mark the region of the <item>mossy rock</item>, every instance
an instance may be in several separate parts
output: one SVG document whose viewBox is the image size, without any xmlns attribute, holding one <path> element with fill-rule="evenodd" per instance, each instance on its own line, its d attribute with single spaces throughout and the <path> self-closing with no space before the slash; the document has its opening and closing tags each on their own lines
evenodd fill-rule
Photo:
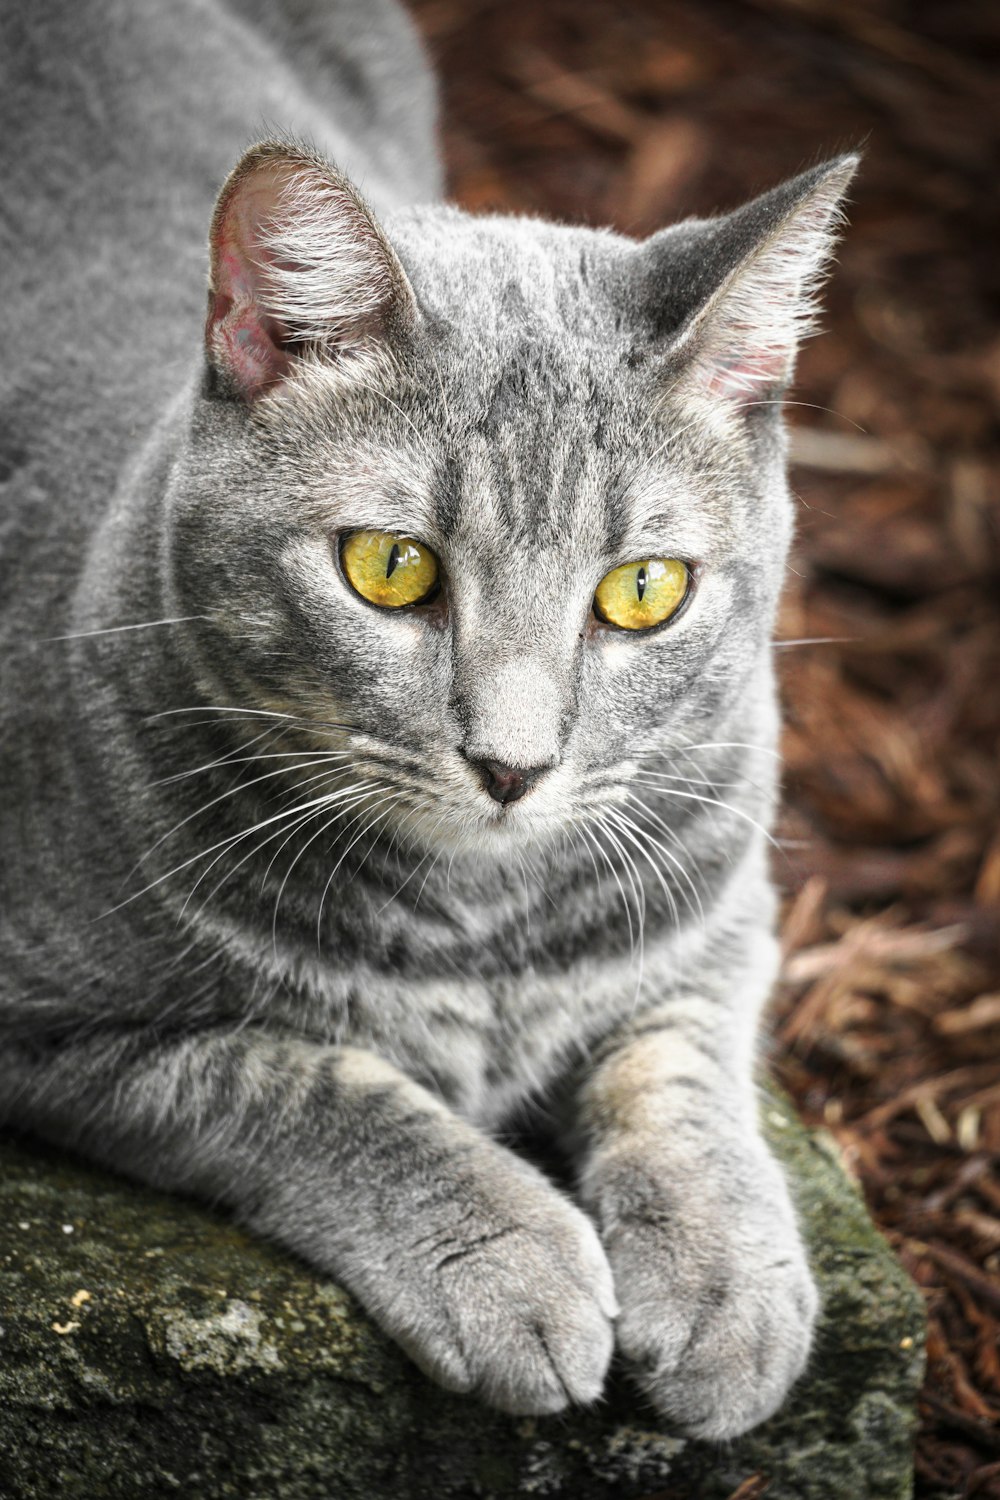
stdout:
<svg viewBox="0 0 1000 1500">
<path fill-rule="evenodd" d="M 250 1239 L 223 1218 L 195 1205 L 141 1189 L 26 1142 L 0 1142 L 0 1495 L 6 1500 L 148 1500 L 179 1495 L 201 1500 L 493 1500 L 529 1496 L 600 1500 L 725 1500 L 751 1475 L 767 1481 L 766 1500 L 906 1500 L 911 1494 L 915 1396 L 922 1373 L 923 1317 L 920 1297 L 878 1234 L 823 1138 L 807 1134 L 784 1101 L 769 1099 L 764 1106 L 768 1131 L 793 1180 L 825 1308 L 812 1365 L 781 1414 L 743 1440 L 721 1447 L 679 1439 L 663 1429 L 620 1373 L 599 1408 L 546 1419 L 513 1419 L 437 1389 L 374 1327 L 345 1292 L 284 1253 Z"/>
</svg>

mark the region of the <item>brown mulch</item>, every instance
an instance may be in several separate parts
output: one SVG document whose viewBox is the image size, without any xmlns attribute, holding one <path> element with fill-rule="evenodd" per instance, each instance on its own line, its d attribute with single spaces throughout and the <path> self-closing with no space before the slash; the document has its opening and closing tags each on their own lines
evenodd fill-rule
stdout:
<svg viewBox="0 0 1000 1500">
<path fill-rule="evenodd" d="M 931 1331 L 916 1466 L 918 1497 L 1000 1497 L 1000 506 L 1000 268 L 995 161 L 1000 151 L 1000 9 L 972 0 L 700 0 L 417 0 L 415 9 L 445 84 L 445 135 L 453 196 L 468 208 L 531 212 L 644 234 L 679 217 L 727 207 L 825 155 L 865 142 L 866 156 L 839 265 L 829 290 L 826 335 L 804 351 L 792 416 L 800 534 L 780 624 L 788 803 L 778 875 L 787 891 L 785 973 L 775 1013 L 778 1070 L 809 1120 L 826 1124 L 865 1190 L 874 1216 L 926 1296 Z"/>
</svg>

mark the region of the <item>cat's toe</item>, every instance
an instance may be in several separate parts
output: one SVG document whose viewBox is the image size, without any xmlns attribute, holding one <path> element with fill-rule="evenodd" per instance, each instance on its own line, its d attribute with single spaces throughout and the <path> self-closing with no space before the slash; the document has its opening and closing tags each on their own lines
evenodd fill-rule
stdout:
<svg viewBox="0 0 1000 1500">
<path fill-rule="evenodd" d="M 612 1318 L 617 1311 L 610 1269 L 593 1227 L 577 1210 L 562 1205 L 550 1224 L 529 1229 L 513 1227 L 448 1258 L 437 1273 L 448 1347 L 416 1351 L 419 1363 L 450 1389 L 472 1391 L 497 1408 L 517 1415 L 554 1413 L 574 1404 L 587 1404 L 600 1397 L 614 1345 Z"/>
<path fill-rule="evenodd" d="M 613 1350 L 613 1329 L 596 1304 L 581 1298 L 559 1307 L 551 1306 L 533 1322 L 517 1318 L 483 1354 L 479 1394 L 490 1404 L 515 1415 L 539 1415 L 556 1413 L 571 1405 L 588 1405 L 600 1397 Z"/>
<path fill-rule="evenodd" d="M 489 1248 L 479 1264 L 467 1266 L 461 1283 L 451 1288 L 462 1305 L 466 1339 L 475 1343 L 479 1393 L 493 1405 L 515 1414 L 543 1414 L 594 1401 L 601 1393 L 615 1343 L 611 1319 L 616 1309 L 610 1271 L 595 1233 L 583 1216 L 573 1212 L 550 1234 L 516 1232 Z"/>
<path fill-rule="evenodd" d="M 784 1257 L 778 1261 L 747 1268 L 738 1283 L 711 1288 L 685 1305 L 665 1297 L 659 1315 L 652 1308 L 634 1309 L 621 1321 L 619 1343 L 656 1408 L 672 1426 L 693 1436 L 716 1440 L 732 1439 L 763 1422 L 778 1409 L 807 1364 L 818 1301 L 807 1267 L 801 1257 Z"/>
</svg>

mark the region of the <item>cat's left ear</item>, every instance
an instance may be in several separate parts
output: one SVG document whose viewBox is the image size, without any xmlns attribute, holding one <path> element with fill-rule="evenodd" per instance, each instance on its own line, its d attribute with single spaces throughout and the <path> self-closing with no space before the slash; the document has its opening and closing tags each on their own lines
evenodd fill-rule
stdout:
<svg viewBox="0 0 1000 1500">
<path fill-rule="evenodd" d="M 250 402 L 281 384 L 291 373 L 296 356 L 312 354 L 339 365 L 349 377 L 352 360 L 406 337 L 417 318 L 416 300 L 404 271 L 375 217 L 351 183 L 315 153 L 280 142 L 264 142 L 246 153 L 221 189 L 210 231 L 210 287 L 205 350 L 227 390 Z"/>
<path fill-rule="evenodd" d="M 739 408 L 781 392 L 790 380 L 799 341 L 813 329 L 818 294 L 840 222 L 842 200 L 860 159 L 850 154 L 803 173 L 724 218 L 691 227 L 687 246 L 688 281 L 685 312 L 679 330 L 671 337 L 667 351 L 671 387 L 693 390 Z M 653 273 L 658 261 L 676 254 L 669 232 L 654 236 L 640 251 Z"/>
</svg>

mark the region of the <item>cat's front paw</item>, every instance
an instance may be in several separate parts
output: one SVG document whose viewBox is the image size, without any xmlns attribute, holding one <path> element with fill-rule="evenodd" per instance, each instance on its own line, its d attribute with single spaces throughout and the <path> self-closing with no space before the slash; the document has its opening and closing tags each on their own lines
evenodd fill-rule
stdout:
<svg viewBox="0 0 1000 1500">
<path fill-rule="evenodd" d="M 710 1190 L 685 1212 L 664 1201 L 661 1211 L 624 1217 L 606 1240 L 622 1310 L 617 1329 L 618 1346 L 661 1415 L 675 1427 L 694 1436 L 717 1440 L 737 1437 L 775 1413 L 807 1363 L 819 1300 L 783 1188 L 773 1197 L 714 1200 Z"/>
<path fill-rule="evenodd" d="M 468 1222 L 460 1238 L 447 1240 L 430 1260 L 422 1253 L 397 1284 L 399 1295 L 379 1318 L 427 1374 L 449 1390 L 475 1394 L 488 1403 L 512 1414 L 546 1414 L 593 1401 L 601 1394 L 614 1343 L 612 1320 L 617 1311 L 610 1269 L 594 1227 L 580 1211 L 554 1194 L 544 1207 L 473 1232 Z"/>
</svg>

